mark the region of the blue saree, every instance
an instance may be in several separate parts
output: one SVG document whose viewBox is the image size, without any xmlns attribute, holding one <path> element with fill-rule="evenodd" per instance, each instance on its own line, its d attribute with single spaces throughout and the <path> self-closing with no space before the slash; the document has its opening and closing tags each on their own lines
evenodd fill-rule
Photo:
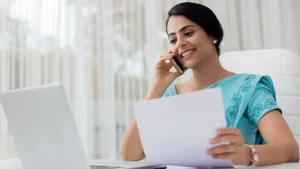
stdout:
<svg viewBox="0 0 300 169">
<path fill-rule="evenodd" d="M 265 142 L 259 131 L 257 127 L 259 120 L 267 113 L 272 110 L 277 109 L 282 113 L 281 110 L 276 102 L 276 95 L 272 80 L 269 76 L 265 76 L 249 74 L 238 74 L 225 78 L 212 85 L 211 85 L 204 89 L 214 88 L 218 87 L 221 88 L 226 118 L 227 127 L 235 127 L 239 129 L 242 133 L 246 144 L 252 145 L 257 144 L 265 144 Z M 164 93 L 162 97 L 176 96 L 177 92 L 174 84 L 171 84 Z"/>
</svg>

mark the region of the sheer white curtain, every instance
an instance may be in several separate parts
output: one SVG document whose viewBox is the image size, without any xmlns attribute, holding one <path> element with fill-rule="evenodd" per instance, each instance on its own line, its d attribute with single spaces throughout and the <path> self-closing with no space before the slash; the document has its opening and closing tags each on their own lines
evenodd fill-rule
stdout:
<svg viewBox="0 0 300 169">
<path fill-rule="evenodd" d="M 75 33 L 74 16 L 70 13 L 75 10 L 65 5 L 63 1 L 56 0 L 54 1 L 45 1 L 33 0 L 19 1 L 9 1 L 0 7 L 0 69 L 0 91 L 5 91 L 13 89 L 61 81 L 67 86 L 68 96 L 72 95 L 70 86 L 74 77 L 74 70 L 75 64 L 73 64 L 75 56 L 73 55 L 74 51 L 72 46 Z M 7 124 L 3 112 L 1 112 L 0 119 L 1 128 L 0 139 L 0 157 L 8 156 L 15 153 L 12 140 L 8 135 Z M 79 92 L 74 92 L 73 96 Z"/>
<path fill-rule="evenodd" d="M 1 82 L 0 87 L 1 91 L 56 82 L 63 82 L 81 135 L 83 144 L 89 158 L 118 158 L 119 142 L 125 128 L 129 123 L 132 116 L 132 104 L 134 100 L 142 99 L 147 89 L 147 77 L 145 77 L 144 56 L 144 7 L 142 1 L 125 1 L 121 0 L 107 1 L 101 1 L 31 0 L 17 0 L 11 3 L 7 3 L 1 9 L 1 36 L 0 64 L 1 68 L 0 77 Z M 1 144 L 0 156 L 4 157 L 16 155 L 7 125 L 3 111 L 1 111 L 1 132 L 0 136 Z"/>
<path fill-rule="evenodd" d="M 83 144 L 89 158 L 106 158 L 114 159 L 118 158 L 120 140 L 133 115 L 132 102 L 143 98 L 147 90 L 152 75 L 153 67 L 161 52 L 168 50 L 169 46 L 165 33 L 165 20 L 167 16 L 167 11 L 175 4 L 184 1 L 168 0 L 164 1 L 158 0 L 145 1 L 139 0 L 50 0 L 0 0 L 0 92 L 18 88 L 51 83 L 59 81 L 63 83 L 80 132 Z M 300 11 L 300 2 L 296 0 L 254 0 L 199 0 L 194 2 L 203 3 L 211 8 L 216 14 L 224 27 L 225 37 L 222 46 L 222 51 L 246 50 L 268 48 L 287 48 L 300 55 Z M 13 156 L 17 156 L 2 109 L 0 107 L 0 158 Z M 177 82 L 190 78 L 190 71 L 180 78 Z"/>
</svg>

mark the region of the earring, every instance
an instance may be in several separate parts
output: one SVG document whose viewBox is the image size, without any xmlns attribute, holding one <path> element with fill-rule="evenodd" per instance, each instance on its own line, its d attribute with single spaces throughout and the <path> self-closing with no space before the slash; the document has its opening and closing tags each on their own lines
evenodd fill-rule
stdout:
<svg viewBox="0 0 300 169">
<path fill-rule="evenodd" d="M 212 41 L 214 42 L 215 45 L 217 42 L 217 40 Z"/>
</svg>

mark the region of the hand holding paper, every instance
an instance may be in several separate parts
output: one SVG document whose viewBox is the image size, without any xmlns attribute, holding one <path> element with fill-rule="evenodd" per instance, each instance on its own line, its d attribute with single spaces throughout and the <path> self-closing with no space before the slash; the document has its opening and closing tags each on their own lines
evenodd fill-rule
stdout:
<svg viewBox="0 0 300 169">
<path fill-rule="evenodd" d="M 222 128 L 224 129 L 219 129 L 217 132 L 217 136 L 209 141 L 212 144 L 217 144 L 226 142 L 230 144 L 217 146 L 210 149 L 206 152 L 210 155 L 215 159 L 228 159 L 232 160 L 234 164 L 240 164 L 249 165 L 251 161 L 250 156 L 250 148 L 246 146 L 245 145 L 245 141 L 243 136 L 241 132 L 236 128 Z"/>
<path fill-rule="evenodd" d="M 233 167 L 231 160 L 221 159 L 215 159 L 210 155 L 207 154 L 207 150 L 213 147 L 209 141 L 216 136 L 217 129 L 224 128 L 226 127 L 226 122 L 224 109 L 223 105 L 221 89 L 218 88 L 214 89 L 210 89 L 198 92 L 189 93 L 171 97 L 137 102 L 135 105 L 135 114 L 144 151 L 148 162 L 160 164 L 196 167 Z"/>
</svg>

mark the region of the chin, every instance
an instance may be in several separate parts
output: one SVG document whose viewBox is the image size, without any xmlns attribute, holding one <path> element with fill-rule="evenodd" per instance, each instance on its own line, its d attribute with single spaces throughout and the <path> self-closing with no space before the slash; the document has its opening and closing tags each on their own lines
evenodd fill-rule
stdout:
<svg viewBox="0 0 300 169">
<path fill-rule="evenodd" d="M 186 62 L 184 66 L 189 69 L 193 69 L 197 67 L 200 63 L 198 62 L 188 62 L 187 64 Z"/>
<path fill-rule="evenodd" d="M 198 65 L 202 65 L 208 63 L 206 62 L 210 62 L 209 58 L 213 58 L 211 57 L 198 57 L 196 58 L 192 59 L 194 60 L 190 60 L 184 63 L 185 67 L 190 69 L 194 69 L 198 67 L 200 66 Z"/>
</svg>

